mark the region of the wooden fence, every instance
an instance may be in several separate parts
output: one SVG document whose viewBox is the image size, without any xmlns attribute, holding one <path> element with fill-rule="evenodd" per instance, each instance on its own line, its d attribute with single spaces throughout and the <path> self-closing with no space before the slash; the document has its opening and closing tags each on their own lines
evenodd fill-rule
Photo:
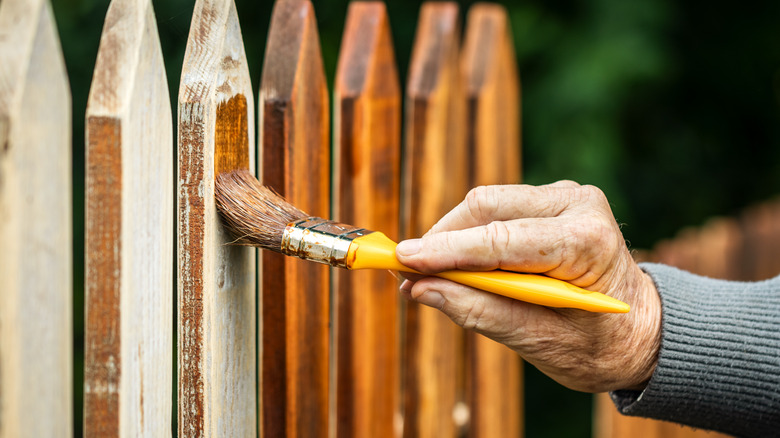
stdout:
<svg viewBox="0 0 780 438">
<path fill-rule="evenodd" d="M 510 29 L 503 7 L 476 3 L 462 20 L 457 3 L 425 3 L 421 8 L 405 90 L 401 87 L 387 14 L 382 2 L 354 2 L 348 10 L 331 101 L 323 69 L 315 12 L 309 0 L 278 0 L 274 7 L 263 66 L 248 65 L 236 10 L 232 0 L 196 0 L 174 115 L 151 0 L 112 0 L 106 16 L 86 112 L 85 322 L 84 429 L 87 436 L 325 436 L 486 437 L 523 435 L 521 362 L 511 351 L 480 336 L 462 331 L 436 310 L 399 300 L 398 280 L 387 272 L 347 272 L 233 245 L 219 222 L 214 200 L 214 179 L 221 172 L 245 168 L 306 212 L 378 230 L 396 239 L 421 235 L 475 185 L 520 181 L 520 92 Z M 71 124 L 69 88 L 51 8 L 46 0 L 1 0 L 0 5 L 0 399 L 0 437 L 71 436 L 73 421 L 72 391 Z M 758 207 L 737 220 L 719 220 L 659 246 L 649 258 L 701 273 L 748 280 L 768 277 L 780 270 L 770 239 L 780 239 L 778 203 Z M 689 436 L 687 429 L 618 417 L 603 396 L 597 402 L 596 436 Z M 249 70 L 263 68 L 258 97 L 254 97 Z M 174 313 L 177 337 L 177 371 L 172 373 Z"/>
<path fill-rule="evenodd" d="M 89 436 L 410 436 L 519 436 L 522 424 L 520 360 L 508 350 L 479 336 L 467 335 L 436 311 L 399 300 L 398 280 L 388 272 L 333 272 L 327 267 L 228 244 L 214 205 L 214 176 L 235 169 L 247 169 L 306 212 L 384 231 L 394 239 L 421 235 L 475 184 L 519 181 L 519 96 L 516 67 L 505 10 L 495 5 L 477 4 L 468 11 L 462 45 L 459 7 L 454 3 L 430 3 L 422 6 L 404 104 L 387 14 L 382 2 L 359 2 L 349 6 L 332 98 L 325 81 L 314 8 L 308 0 L 278 0 L 274 7 L 263 67 L 247 64 L 238 16 L 232 0 L 197 0 L 194 9 L 174 112 L 171 104 L 156 23 L 150 0 L 112 0 L 106 16 L 86 111 L 85 318 L 84 432 Z M 0 4 L 0 276 L 3 280 L 0 320 L 0 437 L 71 435 L 73 412 L 71 386 L 71 180 L 69 87 L 50 6 L 45 0 L 3 0 Z M 263 68 L 258 97 L 254 96 L 248 70 Z M 177 372 L 172 372 L 174 322 L 177 326 Z"/>
</svg>

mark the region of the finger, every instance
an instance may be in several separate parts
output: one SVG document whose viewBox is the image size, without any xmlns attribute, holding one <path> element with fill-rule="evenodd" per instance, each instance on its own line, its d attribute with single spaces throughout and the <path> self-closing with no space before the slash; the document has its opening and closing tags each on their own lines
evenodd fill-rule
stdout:
<svg viewBox="0 0 780 438">
<path fill-rule="evenodd" d="M 569 206 L 577 202 L 579 184 L 571 181 L 559 181 L 553 184 L 542 186 L 512 185 L 481 186 L 471 190 L 463 201 L 441 219 L 431 228 L 430 233 L 469 228 L 490 223 L 494 221 L 503 221 L 521 218 L 546 217 L 555 217 L 562 213 Z"/>
<path fill-rule="evenodd" d="M 406 281 L 411 281 L 412 283 L 417 281 L 427 276 L 425 275 L 411 272 L 401 271 L 397 271 L 400 276 Z"/>
<path fill-rule="evenodd" d="M 413 286 L 416 282 L 408 279 L 403 281 L 399 289 L 400 293 L 407 299 L 412 299 L 411 297 L 411 293 Z"/>
<path fill-rule="evenodd" d="M 550 310 L 543 307 L 510 299 L 505 297 L 485 292 L 435 277 L 428 277 L 413 284 L 410 293 L 410 298 L 417 302 L 440 310 L 454 322 L 463 328 L 470 329 L 485 335 L 499 342 L 511 344 L 513 340 L 523 339 L 527 328 L 534 326 L 540 317 L 549 317 Z"/>
<path fill-rule="evenodd" d="M 427 234 L 421 238 L 405 241 L 398 245 L 396 252 L 399 261 L 405 265 L 425 273 L 434 273 L 453 269 L 479 271 L 499 269 L 532 273 L 546 273 L 563 280 L 575 280 L 588 273 L 604 272 L 621 242 L 612 222 L 601 216 L 591 216 L 573 220 L 566 218 L 541 219 L 535 218 L 492 223 L 468 229 Z M 591 276 L 582 280 L 586 283 L 592 280 Z"/>
</svg>

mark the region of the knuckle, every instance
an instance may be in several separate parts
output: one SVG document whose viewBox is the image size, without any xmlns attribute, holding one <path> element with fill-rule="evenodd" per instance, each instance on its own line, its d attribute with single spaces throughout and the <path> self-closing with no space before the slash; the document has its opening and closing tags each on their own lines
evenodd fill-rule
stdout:
<svg viewBox="0 0 780 438">
<path fill-rule="evenodd" d="M 555 186 L 569 188 L 577 188 L 581 187 L 581 185 L 575 181 L 571 180 L 569 180 L 563 179 L 565 180 L 561 180 L 554 183 Z"/>
<path fill-rule="evenodd" d="M 582 237 L 584 245 L 603 254 L 613 254 L 617 248 L 617 240 L 615 236 L 615 229 L 609 221 L 603 218 L 594 218 L 587 221 L 583 229 Z"/>
<path fill-rule="evenodd" d="M 494 189 L 489 186 L 479 186 L 470 190 L 465 198 L 466 208 L 471 216 L 478 219 L 488 218 L 492 216 L 498 207 L 497 197 Z"/>
<path fill-rule="evenodd" d="M 461 322 L 461 326 L 466 329 L 473 330 L 479 330 L 481 321 L 485 311 L 485 301 L 483 297 L 477 295 L 473 300 L 465 313 Z"/>
<path fill-rule="evenodd" d="M 606 196 L 602 190 L 595 186 L 591 185 L 584 185 L 579 188 L 582 198 L 586 201 L 591 202 L 597 205 L 602 206 L 608 206 L 608 201 Z"/>
<path fill-rule="evenodd" d="M 600 221 L 594 218 L 592 218 L 585 221 L 582 227 L 582 238 L 585 243 L 589 246 L 596 246 L 602 238 L 603 228 L 601 225 Z"/>
<path fill-rule="evenodd" d="M 451 258 L 453 254 L 457 254 L 454 240 L 451 232 L 438 232 L 440 233 L 427 234 L 421 238 L 422 242 L 421 248 L 414 263 L 414 268 L 424 273 L 434 273 L 439 271 L 444 263 Z"/>
<path fill-rule="evenodd" d="M 440 240 L 440 252 L 447 254 L 451 254 L 455 252 L 456 254 L 457 243 L 454 237 L 454 234 L 450 232 L 444 232 L 439 234 Z"/>
<path fill-rule="evenodd" d="M 502 255 L 507 253 L 511 242 L 510 235 L 510 230 L 507 224 L 502 221 L 493 221 L 484 227 L 484 232 L 483 236 L 485 248 L 489 248 L 492 254 Z"/>
</svg>

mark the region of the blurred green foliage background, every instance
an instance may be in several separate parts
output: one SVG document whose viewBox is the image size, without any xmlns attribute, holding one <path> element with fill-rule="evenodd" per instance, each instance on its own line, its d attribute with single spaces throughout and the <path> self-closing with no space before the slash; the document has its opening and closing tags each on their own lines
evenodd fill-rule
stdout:
<svg viewBox="0 0 780 438">
<path fill-rule="evenodd" d="M 627 239 L 634 248 L 649 248 L 659 239 L 672 236 L 680 227 L 702 223 L 708 216 L 733 214 L 750 204 L 780 193 L 780 127 L 778 123 L 780 90 L 780 1 L 756 0 L 742 6 L 722 0 L 677 2 L 670 0 L 527 0 L 503 2 L 509 13 L 523 86 L 524 173 L 526 183 L 541 184 L 564 178 L 597 185 L 605 191 Z M 108 0 L 52 0 L 73 92 L 74 144 L 74 355 L 75 428 L 81 436 L 81 387 L 83 368 L 83 272 L 84 114 L 91 77 Z M 530 437 L 590 437 L 591 397 L 564 389 L 532 369 L 526 369 L 526 435 Z M 174 103 L 194 0 L 155 0 L 155 10 Z M 272 1 L 236 0 L 255 92 L 258 86 Z M 344 0 L 315 1 L 327 77 L 332 82 L 348 2 Z M 392 0 L 388 7 L 402 82 L 406 73 L 420 1 Z M 473 2 L 462 1 L 462 12 Z"/>
</svg>

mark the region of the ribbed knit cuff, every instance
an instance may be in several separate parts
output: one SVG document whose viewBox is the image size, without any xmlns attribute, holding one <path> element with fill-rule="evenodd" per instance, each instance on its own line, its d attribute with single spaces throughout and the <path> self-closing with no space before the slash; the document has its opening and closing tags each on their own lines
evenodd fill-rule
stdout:
<svg viewBox="0 0 780 438">
<path fill-rule="evenodd" d="M 662 337 L 657 368 L 644 391 L 616 391 L 610 394 L 619 411 L 627 415 L 655 418 L 741 436 L 777 436 L 780 430 L 780 278 L 754 283 L 732 282 L 701 277 L 667 266 L 655 264 L 641 264 L 654 280 L 662 300 Z"/>
</svg>

